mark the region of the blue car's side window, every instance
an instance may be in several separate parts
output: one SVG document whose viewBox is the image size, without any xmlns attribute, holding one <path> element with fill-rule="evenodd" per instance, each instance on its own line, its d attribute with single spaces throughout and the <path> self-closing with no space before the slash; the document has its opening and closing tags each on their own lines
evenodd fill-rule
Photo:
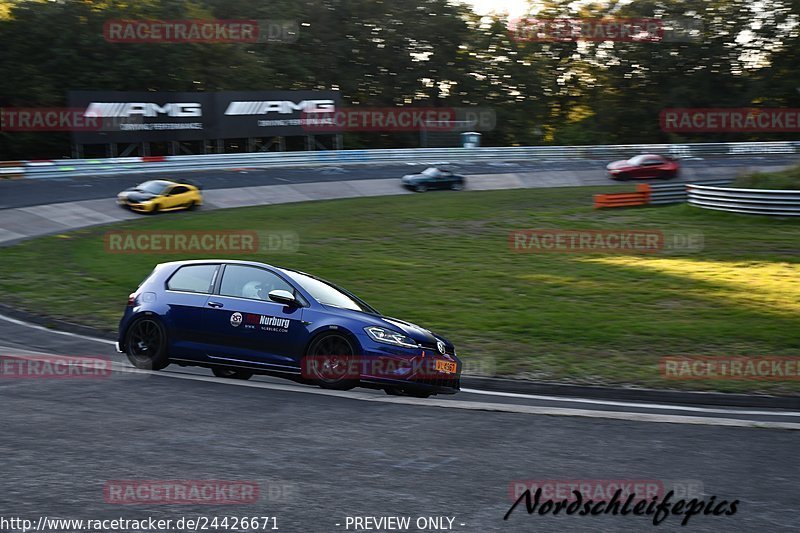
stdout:
<svg viewBox="0 0 800 533">
<path fill-rule="evenodd" d="M 212 264 L 208 265 L 190 265 L 179 268 L 170 278 L 167 283 L 167 288 L 170 290 L 201 293 L 209 294 L 211 291 L 215 272 L 218 266 Z"/>
<path fill-rule="evenodd" d="M 280 277 L 273 273 L 263 269 L 240 265 L 227 265 L 224 272 L 220 288 L 220 295 L 259 300 L 269 301 L 269 292 L 276 290 L 285 290 L 295 295 L 295 289 Z"/>
</svg>

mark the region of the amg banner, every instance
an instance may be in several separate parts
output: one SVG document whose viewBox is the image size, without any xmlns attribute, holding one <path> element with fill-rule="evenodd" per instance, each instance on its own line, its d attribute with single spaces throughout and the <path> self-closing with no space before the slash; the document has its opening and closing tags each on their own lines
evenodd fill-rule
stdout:
<svg viewBox="0 0 800 533">
<path fill-rule="evenodd" d="M 222 92 L 216 94 L 216 105 L 220 113 L 219 130 L 219 138 L 260 137 L 274 135 L 285 136 L 313 134 L 306 127 L 312 116 L 333 112 L 340 106 L 339 93 L 335 91 L 260 91 L 258 92 Z"/>
<path fill-rule="evenodd" d="M 67 94 L 69 108 L 81 110 L 84 117 L 97 120 L 100 126 L 94 130 L 73 131 L 73 141 L 77 144 L 132 143 L 143 142 L 209 140 L 254 137 L 305 135 L 311 133 L 303 128 L 303 120 L 317 112 L 333 112 L 339 104 L 339 93 L 335 91 L 272 91 L 208 93 L 198 92 L 145 92 L 71 91 Z"/>
<path fill-rule="evenodd" d="M 70 91 L 68 95 L 68 107 L 83 110 L 83 117 L 98 119 L 100 126 L 96 131 L 73 131 L 73 139 L 76 144 L 132 143 L 148 141 L 188 141 L 214 138 L 215 120 L 213 93 L 169 92 L 146 92 Z"/>
</svg>

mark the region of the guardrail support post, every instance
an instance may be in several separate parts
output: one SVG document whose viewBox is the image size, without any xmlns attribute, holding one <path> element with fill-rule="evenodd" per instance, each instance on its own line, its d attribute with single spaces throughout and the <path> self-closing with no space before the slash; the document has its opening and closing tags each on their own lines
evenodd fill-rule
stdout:
<svg viewBox="0 0 800 533">
<path fill-rule="evenodd" d="M 645 203 L 649 203 L 651 195 L 652 190 L 650 185 L 646 183 L 642 184 L 637 184 L 637 189 L 636 187 L 637 192 L 643 193 Z"/>
</svg>

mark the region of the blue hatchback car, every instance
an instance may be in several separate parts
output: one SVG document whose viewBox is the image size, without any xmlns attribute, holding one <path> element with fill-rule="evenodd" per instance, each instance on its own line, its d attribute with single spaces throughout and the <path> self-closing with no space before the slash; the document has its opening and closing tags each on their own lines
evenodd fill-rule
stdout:
<svg viewBox="0 0 800 533">
<path fill-rule="evenodd" d="M 382 389 L 389 394 L 425 397 L 435 394 L 453 394 L 459 391 L 462 365 L 452 344 L 444 338 L 414 324 L 384 316 L 353 294 L 333 284 L 309 274 L 256 262 L 231 260 L 194 260 L 159 264 L 130 297 L 120 324 L 117 346 L 137 368 L 159 370 L 172 363 L 210 368 L 216 376 L 247 380 L 254 374 L 268 374 L 334 389 L 347 389 L 357 386 Z"/>
</svg>

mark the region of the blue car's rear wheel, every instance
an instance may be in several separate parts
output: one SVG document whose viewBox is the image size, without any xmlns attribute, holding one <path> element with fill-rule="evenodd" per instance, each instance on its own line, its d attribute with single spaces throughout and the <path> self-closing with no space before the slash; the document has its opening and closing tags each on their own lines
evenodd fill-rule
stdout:
<svg viewBox="0 0 800 533">
<path fill-rule="evenodd" d="M 337 333 L 328 333 L 320 336 L 313 340 L 309 347 L 303 363 L 305 373 L 311 380 L 322 388 L 342 390 L 351 389 L 357 385 L 360 377 L 353 372 L 357 365 L 352 364 L 356 357 L 352 341 L 345 336 Z"/>
<path fill-rule="evenodd" d="M 129 360 L 136 368 L 152 370 L 160 370 L 169 365 L 167 350 L 166 333 L 162 325 L 155 319 L 144 317 L 135 320 L 128 330 L 126 338 L 126 352 Z"/>
</svg>

